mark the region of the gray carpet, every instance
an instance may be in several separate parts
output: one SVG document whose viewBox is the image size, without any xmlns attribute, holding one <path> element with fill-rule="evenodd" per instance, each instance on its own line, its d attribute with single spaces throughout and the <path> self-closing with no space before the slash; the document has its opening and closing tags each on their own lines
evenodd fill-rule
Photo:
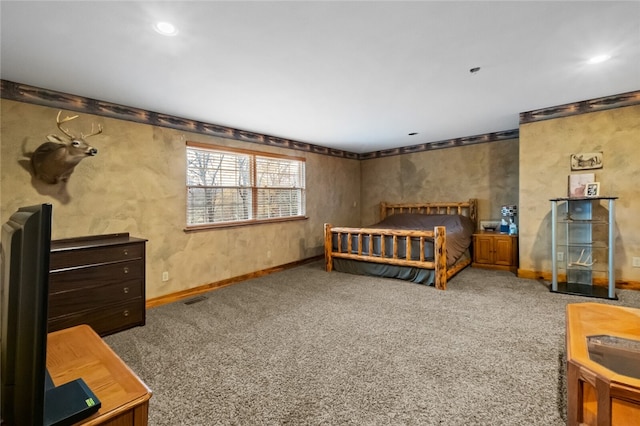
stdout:
<svg viewBox="0 0 640 426">
<path fill-rule="evenodd" d="M 452 279 L 446 292 L 407 282 L 323 271 L 323 262 L 316 262 L 207 293 L 204 300 L 189 304 L 178 302 L 147 311 L 147 325 L 109 336 L 104 339 L 151 388 L 150 417 L 151 425 L 344 425 L 562 425 L 566 422 L 564 367 L 565 306 L 569 303 L 596 302 L 640 308 L 640 292 L 619 290 L 619 302 L 550 293 L 544 283 L 516 278 L 511 273 L 467 268 Z"/>
</svg>

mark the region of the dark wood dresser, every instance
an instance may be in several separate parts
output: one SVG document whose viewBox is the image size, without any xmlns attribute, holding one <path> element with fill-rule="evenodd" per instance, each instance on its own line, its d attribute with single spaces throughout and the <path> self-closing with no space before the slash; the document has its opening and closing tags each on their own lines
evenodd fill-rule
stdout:
<svg viewBox="0 0 640 426">
<path fill-rule="evenodd" d="M 51 242 L 48 331 L 50 332 L 81 324 L 88 324 L 102 336 L 136 326 L 145 325 L 145 239 L 130 237 L 128 233 L 122 233 L 55 240 Z"/>
</svg>

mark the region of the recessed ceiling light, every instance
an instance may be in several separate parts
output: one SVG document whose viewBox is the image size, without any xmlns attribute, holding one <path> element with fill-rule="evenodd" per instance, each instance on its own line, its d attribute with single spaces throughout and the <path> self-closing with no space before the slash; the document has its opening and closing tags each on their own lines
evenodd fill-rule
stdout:
<svg viewBox="0 0 640 426">
<path fill-rule="evenodd" d="M 168 22 L 158 22 L 154 25 L 154 29 L 159 33 L 163 35 L 170 36 L 175 36 L 178 32 L 175 26 L 172 24 Z"/>
<path fill-rule="evenodd" d="M 604 62 L 610 59 L 612 57 L 611 56 L 606 54 L 602 54 L 602 55 L 595 56 L 589 59 L 588 62 L 590 64 L 596 64 Z"/>
</svg>

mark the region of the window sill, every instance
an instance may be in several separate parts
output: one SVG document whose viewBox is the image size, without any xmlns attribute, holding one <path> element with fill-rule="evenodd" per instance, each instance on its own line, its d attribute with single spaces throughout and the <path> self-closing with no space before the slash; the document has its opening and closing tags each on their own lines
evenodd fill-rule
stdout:
<svg viewBox="0 0 640 426">
<path fill-rule="evenodd" d="M 258 220 L 254 220 L 233 222 L 209 224 L 187 226 L 183 231 L 187 233 L 211 230 L 223 228 L 229 228 L 246 226 L 277 223 L 296 221 L 307 220 L 308 216 L 297 216 L 295 217 L 279 218 Z"/>
</svg>

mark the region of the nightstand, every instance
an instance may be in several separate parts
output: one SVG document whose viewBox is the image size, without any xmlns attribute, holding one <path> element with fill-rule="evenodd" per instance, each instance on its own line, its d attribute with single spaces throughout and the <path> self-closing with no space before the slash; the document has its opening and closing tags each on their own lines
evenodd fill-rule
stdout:
<svg viewBox="0 0 640 426">
<path fill-rule="evenodd" d="M 516 273 L 518 266 L 518 236 L 496 232 L 482 231 L 473 234 L 473 261 L 472 266 L 477 267 L 502 270 L 507 270 Z"/>
</svg>

